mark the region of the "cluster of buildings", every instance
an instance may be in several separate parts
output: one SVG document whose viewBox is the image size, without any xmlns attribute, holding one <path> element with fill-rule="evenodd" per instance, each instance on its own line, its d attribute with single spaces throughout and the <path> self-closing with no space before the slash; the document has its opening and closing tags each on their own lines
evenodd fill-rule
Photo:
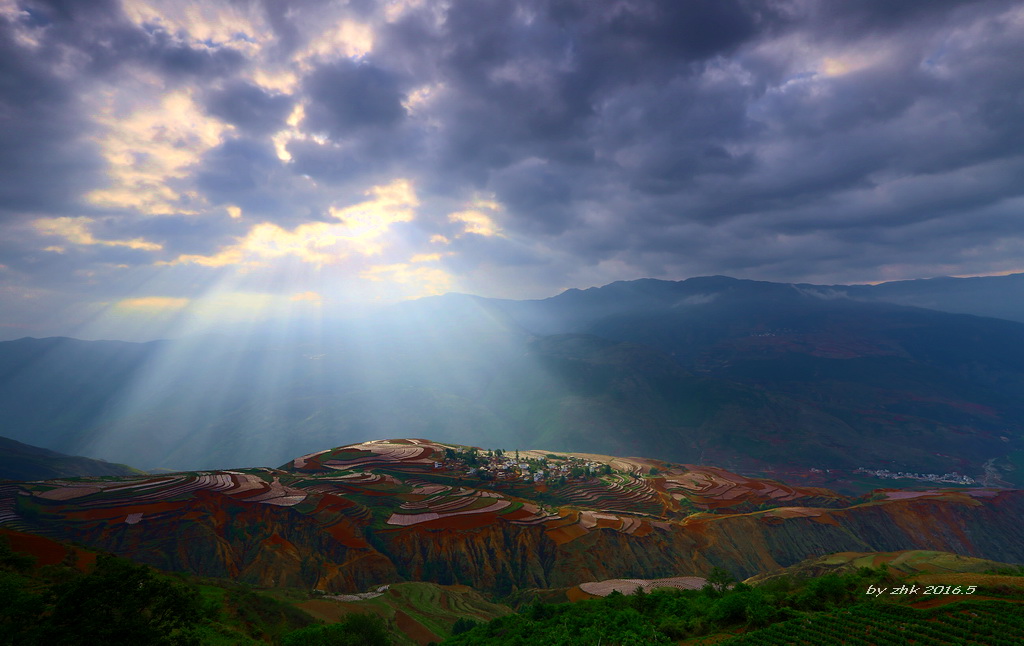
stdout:
<svg viewBox="0 0 1024 646">
<path fill-rule="evenodd" d="M 499 451 L 493 451 L 485 454 L 456 453 L 447 457 L 443 464 L 435 463 L 435 466 L 447 468 L 464 468 L 467 464 L 471 465 L 466 473 L 486 479 L 543 482 L 551 480 L 585 479 L 602 472 L 610 472 L 606 465 L 570 456 L 562 456 L 547 458 L 522 458 Z"/>
<path fill-rule="evenodd" d="M 968 476 L 960 474 L 956 472 L 941 474 L 942 475 L 932 473 L 924 474 L 911 472 L 893 471 L 886 469 L 868 469 L 860 467 L 853 472 L 866 474 L 885 479 L 911 479 L 932 482 L 955 484 L 970 485 L 976 484 L 976 480 Z"/>
</svg>

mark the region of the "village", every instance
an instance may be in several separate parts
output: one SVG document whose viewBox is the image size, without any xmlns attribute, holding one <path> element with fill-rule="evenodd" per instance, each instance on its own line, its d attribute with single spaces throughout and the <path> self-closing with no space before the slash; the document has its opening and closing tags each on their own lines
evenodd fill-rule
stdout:
<svg viewBox="0 0 1024 646">
<path fill-rule="evenodd" d="M 859 467 L 853 472 L 866 474 L 885 479 L 910 479 L 931 482 L 968 485 L 976 484 L 977 481 L 969 476 L 963 475 L 956 472 L 941 474 L 942 475 L 932 473 L 926 474 L 899 471 L 895 472 L 885 469 L 868 469 L 863 467 Z"/>
<path fill-rule="evenodd" d="M 609 465 L 579 458 L 572 456 L 549 453 L 542 457 L 533 457 L 521 456 L 518 450 L 511 454 L 501 449 L 490 450 L 482 452 L 475 448 L 467 450 L 445 449 L 444 462 L 435 462 L 435 468 L 442 468 L 454 470 L 466 470 L 467 475 L 474 476 L 482 480 L 517 481 L 564 484 L 572 480 L 578 481 L 585 480 L 595 475 L 609 475 L 614 472 Z"/>
</svg>

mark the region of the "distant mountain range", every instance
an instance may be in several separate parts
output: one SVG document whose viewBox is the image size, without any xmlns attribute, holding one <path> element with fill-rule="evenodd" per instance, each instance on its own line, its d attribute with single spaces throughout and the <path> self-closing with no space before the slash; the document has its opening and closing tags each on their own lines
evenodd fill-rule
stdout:
<svg viewBox="0 0 1024 646">
<path fill-rule="evenodd" d="M 207 337 L 144 344 L 27 338 L 0 344 L 0 434 L 67 453 L 87 454 L 148 468 L 192 469 L 279 463 L 296 454 L 377 437 L 418 436 L 475 445 L 659 456 L 678 462 L 714 464 L 749 473 L 875 470 L 941 475 L 957 472 L 987 484 L 1024 484 L 1024 300 L 1024 275 L 909 281 L 871 286 L 793 285 L 713 277 L 677 281 L 639 280 L 568 292 L 540 301 L 510 301 L 453 294 L 398 304 L 368 320 L 340 323 L 321 329 Z"/>
</svg>

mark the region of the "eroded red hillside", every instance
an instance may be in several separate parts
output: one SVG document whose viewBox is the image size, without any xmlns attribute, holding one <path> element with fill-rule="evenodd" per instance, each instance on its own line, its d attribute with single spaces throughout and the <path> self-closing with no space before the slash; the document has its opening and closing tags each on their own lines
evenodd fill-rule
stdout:
<svg viewBox="0 0 1024 646">
<path fill-rule="evenodd" d="M 527 587 L 566 587 L 594 580 L 702 575 L 718 564 L 743 577 L 787 566 L 809 557 L 843 551 L 939 550 L 1009 562 L 1024 561 L 1018 528 L 1024 516 L 1024 492 L 992 489 L 882 492 L 869 502 L 851 500 L 827 490 L 744 477 L 718 468 L 674 465 L 650 459 L 525 451 L 517 455 L 414 440 L 387 440 L 342 447 L 298 458 L 279 469 L 264 468 L 124 478 L 86 478 L 10 484 L 0 487 L 0 522 L 8 527 L 81 542 L 164 568 L 232 578 L 268 586 L 295 586 L 343 593 L 403 579 L 465 584 L 500 592 Z"/>
</svg>

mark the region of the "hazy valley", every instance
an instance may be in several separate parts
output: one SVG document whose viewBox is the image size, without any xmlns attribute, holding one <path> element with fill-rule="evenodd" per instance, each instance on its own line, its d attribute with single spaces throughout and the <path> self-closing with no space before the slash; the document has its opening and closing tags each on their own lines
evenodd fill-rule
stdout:
<svg viewBox="0 0 1024 646">
<path fill-rule="evenodd" d="M 566 293 L 541 301 L 498 301 L 456 294 L 399 304 L 368 319 L 340 321 L 318 328 L 298 325 L 143 344 L 63 339 L 25 339 L 0 343 L 0 435 L 68 454 L 88 455 L 141 468 L 193 469 L 274 464 L 323 447 L 382 437 L 427 437 L 439 441 L 512 448 L 588 449 L 612 455 L 658 455 L 677 462 L 712 464 L 749 473 L 843 472 L 832 484 L 841 488 L 857 469 L 939 475 L 957 473 L 992 485 L 1022 482 L 1024 404 L 1024 323 L 887 303 L 859 296 L 865 289 L 787 285 L 717 277 L 674 282 L 643 280 Z M 983 279 L 995 289 L 1017 289 L 1020 276 Z M 941 306 L 931 281 L 915 281 Z M 967 307 L 950 289 L 950 309 Z"/>
<path fill-rule="evenodd" d="M 5 435 L 0 475 L 0 532 L 19 550 L 51 561 L 76 544 L 191 577 L 223 610 L 202 634 L 234 634 L 227 643 L 279 643 L 317 619 L 341 626 L 358 612 L 382 617 L 392 639 L 404 644 L 552 635 L 549 618 L 566 611 L 588 632 L 587 607 L 564 611 L 566 602 L 626 603 L 646 612 L 643 599 L 621 602 L 608 593 L 646 589 L 659 604 L 686 603 L 690 609 L 633 631 L 656 644 L 723 630 L 738 640 L 749 631 L 780 631 L 802 616 L 834 629 L 831 611 L 859 602 L 863 587 L 938 577 L 983 586 L 989 599 L 1017 600 L 1015 565 L 1024 562 L 1022 438 L 1024 423 L 1024 322 L 949 311 L 970 309 L 958 282 L 866 287 L 790 285 L 711 277 L 679 282 L 643 280 L 567 292 L 543 301 L 502 301 L 453 294 L 385 307 L 372 317 L 315 328 L 299 324 L 148 343 L 29 338 L 0 343 L 0 434 Z M 963 598 L 948 593 L 894 599 L 876 612 L 931 608 L 955 618 Z M 827 608 L 807 601 L 831 580 L 844 589 Z M 984 279 L 981 288 L 1016 289 L 1020 276 Z M 712 585 L 722 577 L 748 581 L 755 593 Z M 1011 621 L 1003 606 L 983 606 L 995 623 Z M 801 582 L 781 596 L 763 596 L 790 579 Z M 718 604 L 747 604 L 738 615 L 721 614 Z M 927 299 L 935 310 L 895 302 Z M 864 626 L 883 621 L 865 609 Z M 678 623 L 688 613 L 711 618 Z"/>
</svg>

